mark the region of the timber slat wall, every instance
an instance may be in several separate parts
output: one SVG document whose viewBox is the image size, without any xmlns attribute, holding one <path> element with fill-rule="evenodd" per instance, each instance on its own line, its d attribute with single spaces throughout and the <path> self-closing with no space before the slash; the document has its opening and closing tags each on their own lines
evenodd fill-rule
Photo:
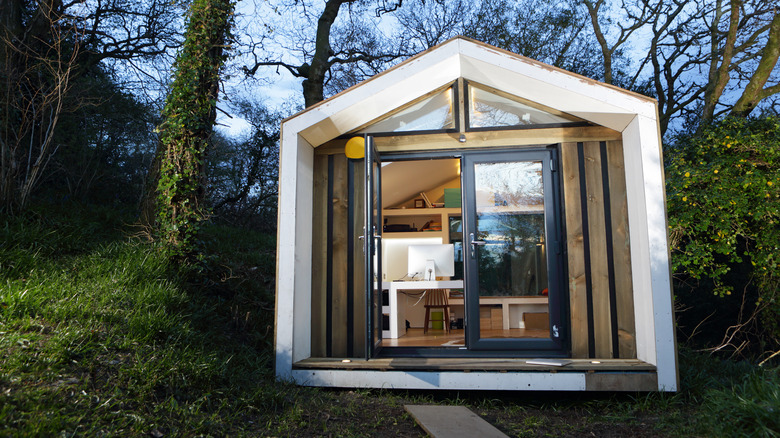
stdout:
<svg viewBox="0 0 780 438">
<path fill-rule="evenodd" d="M 616 290 L 626 292 L 617 294 L 617 312 L 619 335 L 620 358 L 636 358 L 634 305 L 632 289 L 632 280 L 627 199 L 623 149 L 621 141 L 611 141 L 606 143 L 609 157 L 610 181 L 611 192 L 616 195 L 611 197 L 612 229 L 614 248 Z M 621 197 L 616 194 L 623 194 Z"/>
<path fill-rule="evenodd" d="M 561 157 L 563 177 L 564 201 L 568 265 L 568 283 L 570 304 L 571 336 L 571 348 L 573 357 L 588 357 L 588 344 L 587 292 L 584 255 L 583 226 L 581 207 L 577 147 L 576 143 L 562 144 Z"/>
<path fill-rule="evenodd" d="M 623 164 L 622 141 L 563 143 L 561 149 L 564 197 L 566 217 L 570 306 L 572 326 L 572 358 L 632 358 L 636 357 L 633 297 L 631 277 L 625 178 Z M 606 160 L 601 159 L 606 152 Z M 587 210 L 585 218 L 582 210 Z M 609 215 L 604 210 L 608 207 Z"/>
<path fill-rule="evenodd" d="M 342 154 L 316 154 L 314 164 L 313 238 L 312 267 L 312 328 L 311 333 L 313 357 L 359 357 L 364 355 L 365 322 L 362 247 L 362 241 L 356 238 L 350 239 L 349 208 L 351 195 L 358 202 L 353 202 L 354 214 L 352 229 L 362 231 L 363 190 L 349 191 L 349 160 Z M 351 261 L 354 269 L 349 269 L 348 249 L 351 243 L 354 257 Z M 354 178 L 362 178 L 362 166 L 357 166 Z M 348 299 L 351 291 L 353 299 Z M 333 244 L 328 247 L 329 240 Z"/>
<path fill-rule="evenodd" d="M 635 330 L 626 191 L 622 142 L 611 140 L 561 143 L 561 154 L 568 265 L 568 279 L 571 326 L 572 358 L 615 358 L 630 359 L 636 357 Z M 316 154 L 314 166 L 314 198 L 312 322 L 312 357 L 359 357 L 363 355 L 365 318 L 362 270 L 362 242 L 348 237 L 349 161 L 335 148 L 324 148 Z M 350 242 L 355 257 L 352 261 L 353 305 L 348 308 L 349 278 L 347 251 Z M 352 195 L 356 210 L 362 211 L 363 194 L 357 190 Z M 361 213 L 356 213 L 352 227 L 357 231 L 362 231 Z M 353 176 L 355 182 L 362 181 L 362 167 Z M 612 269 L 607 263 L 611 253 Z M 327 244 L 330 239 L 334 243 L 330 249 Z M 583 209 L 587 211 L 587 217 L 583 218 Z M 609 208 L 609 218 L 604 209 Z"/>
<path fill-rule="evenodd" d="M 326 327 L 328 323 L 327 306 L 328 274 L 328 226 L 328 220 L 313 220 L 312 251 L 312 327 L 311 335 L 312 341 L 312 357 L 324 357 L 328 356 L 327 347 L 327 332 Z M 313 181 L 314 185 L 313 200 L 313 217 L 318 218 L 328 218 L 328 165 L 329 157 L 325 155 L 315 155 Z"/>
</svg>

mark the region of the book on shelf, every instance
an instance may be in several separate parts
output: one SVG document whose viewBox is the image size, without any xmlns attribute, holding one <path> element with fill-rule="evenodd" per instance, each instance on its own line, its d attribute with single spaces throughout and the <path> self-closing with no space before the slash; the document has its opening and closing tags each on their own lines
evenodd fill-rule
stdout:
<svg viewBox="0 0 780 438">
<path fill-rule="evenodd" d="M 420 195 L 424 201 L 427 208 L 433 208 L 433 204 L 432 204 L 427 196 L 424 192 L 421 192 Z"/>
</svg>

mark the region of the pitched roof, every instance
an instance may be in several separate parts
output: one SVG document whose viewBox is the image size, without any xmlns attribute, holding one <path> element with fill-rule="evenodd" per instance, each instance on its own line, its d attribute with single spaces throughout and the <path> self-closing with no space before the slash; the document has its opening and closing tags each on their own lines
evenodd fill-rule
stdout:
<svg viewBox="0 0 780 438">
<path fill-rule="evenodd" d="M 656 100 L 576 74 L 464 37 L 456 37 L 421 53 L 373 77 L 335 95 L 292 116 L 283 122 L 283 131 L 300 133 L 311 145 L 316 146 L 382 117 L 396 109 L 451 83 L 460 77 L 500 90 L 510 94 L 621 132 L 635 116 L 642 116 L 657 119 Z"/>
</svg>

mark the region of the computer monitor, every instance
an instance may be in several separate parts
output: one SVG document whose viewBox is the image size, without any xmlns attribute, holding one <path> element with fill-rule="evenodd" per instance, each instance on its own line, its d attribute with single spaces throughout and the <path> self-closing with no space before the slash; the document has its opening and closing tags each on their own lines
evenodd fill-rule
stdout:
<svg viewBox="0 0 780 438">
<path fill-rule="evenodd" d="M 454 276 L 454 244 L 434 244 L 432 245 L 410 245 L 408 248 L 408 276 L 415 278 L 421 277 L 425 280 L 436 280 L 436 276 Z"/>
</svg>

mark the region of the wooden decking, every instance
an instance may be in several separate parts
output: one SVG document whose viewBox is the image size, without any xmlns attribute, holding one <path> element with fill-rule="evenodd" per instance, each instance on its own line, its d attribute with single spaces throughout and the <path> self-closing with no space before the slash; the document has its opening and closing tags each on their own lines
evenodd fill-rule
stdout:
<svg viewBox="0 0 780 438">
<path fill-rule="evenodd" d="M 367 360 L 358 358 L 308 358 L 294 364 L 292 368 L 301 369 L 321 369 L 403 371 L 457 371 L 468 372 L 472 371 L 505 372 L 612 372 L 655 373 L 656 367 L 643 361 L 632 359 L 566 359 L 567 364 L 560 366 L 534 364 L 534 359 L 494 358 L 380 358 Z"/>
</svg>

